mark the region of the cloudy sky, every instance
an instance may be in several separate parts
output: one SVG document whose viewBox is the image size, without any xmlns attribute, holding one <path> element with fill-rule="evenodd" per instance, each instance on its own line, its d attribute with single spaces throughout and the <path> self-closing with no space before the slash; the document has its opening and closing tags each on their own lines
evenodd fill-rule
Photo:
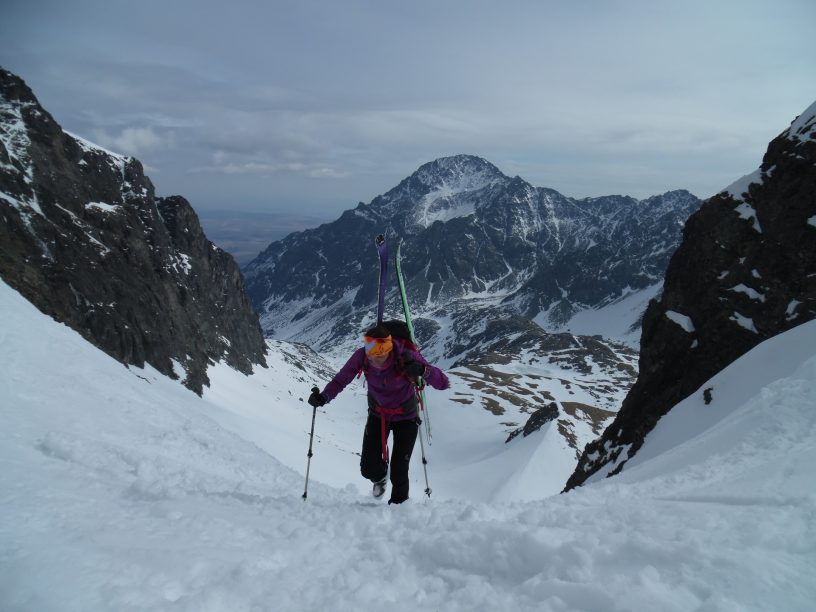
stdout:
<svg viewBox="0 0 816 612">
<path fill-rule="evenodd" d="M 160 195 L 183 194 L 200 210 L 295 212 L 326 220 L 393 187 L 425 162 L 461 152 L 483 156 L 505 172 L 574 197 L 622 194 L 644 197 L 680 187 L 706 198 L 758 166 L 768 142 L 816 99 L 816 2 L 812 0 L 588 0 L 574 1 L 386 0 L 152 1 L 81 1 L 3 0 L 0 23 L 0 64 L 23 77 L 64 129 L 142 160 Z"/>
</svg>

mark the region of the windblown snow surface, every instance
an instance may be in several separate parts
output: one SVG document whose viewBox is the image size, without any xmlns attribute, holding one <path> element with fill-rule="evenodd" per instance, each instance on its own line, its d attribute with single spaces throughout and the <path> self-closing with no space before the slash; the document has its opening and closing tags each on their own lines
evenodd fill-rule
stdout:
<svg viewBox="0 0 816 612">
<path fill-rule="evenodd" d="M 212 369 L 213 387 L 201 398 L 153 370 L 127 369 L 38 311 L 7 286 L 0 283 L 0 381 L 0 609 L 5 611 L 186 610 L 193 611 L 308 610 L 540 610 L 781 611 L 812 610 L 816 595 L 816 482 L 813 472 L 816 449 L 816 321 L 767 341 L 711 381 L 713 402 L 705 406 L 701 389 L 658 424 L 634 464 L 620 475 L 570 493 L 532 502 L 480 502 L 480 485 L 495 480 L 495 464 L 477 461 L 440 415 L 433 448 L 464 448 L 459 489 L 451 478 L 428 500 L 422 496 L 415 465 L 412 500 L 397 507 L 365 497 L 353 472 L 357 458 L 336 441 L 359 434 L 362 413 L 342 421 L 339 410 L 362 403 L 354 396 L 336 412 L 320 411 L 307 501 L 302 498 L 311 410 L 298 398 L 310 375 L 288 365 L 281 346 L 271 347 L 271 369 L 246 378 L 218 366 Z M 525 483 L 547 475 L 547 463 L 525 468 Z M 265 410 L 249 400 L 263 387 L 270 398 Z M 302 461 L 297 471 L 288 466 L 296 450 Z M 536 445 L 536 433 L 523 442 Z"/>
</svg>

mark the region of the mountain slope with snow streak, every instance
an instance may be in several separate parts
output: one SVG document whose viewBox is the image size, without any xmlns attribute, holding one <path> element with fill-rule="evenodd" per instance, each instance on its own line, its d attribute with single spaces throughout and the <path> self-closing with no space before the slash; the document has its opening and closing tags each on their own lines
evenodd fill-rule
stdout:
<svg viewBox="0 0 816 612">
<path fill-rule="evenodd" d="M 262 421 L 252 442 L 238 431 L 236 422 L 258 420 L 259 415 L 218 406 L 229 393 L 240 406 L 243 377 L 212 376 L 214 396 L 202 398 L 152 370 L 127 369 L 35 309 L 6 286 L 0 284 L 0 307 L 3 311 L 0 401 L 0 461 L 0 608 L 11 611 L 172 610 L 347 610 L 386 606 L 392 610 L 498 610 L 810 610 L 816 592 L 811 573 L 816 564 L 815 503 L 809 458 L 816 449 L 816 359 L 809 355 L 730 410 L 718 423 L 614 478 L 538 502 L 485 504 L 461 499 L 413 499 L 398 508 L 375 502 L 353 489 L 322 486 L 315 475 L 326 469 L 326 443 L 317 444 L 308 501 L 302 501 L 303 475 L 282 465 L 262 442 Z M 270 408 L 288 405 L 312 371 L 288 388 L 269 389 Z M 310 410 L 298 405 L 300 420 L 280 437 L 297 437 L 305 455 Z M 777 339 L 781 349 L 814 332 L 812 322 Z M 697 455 L 702 437 L 710 451 L 729 454 L 730 464 Z M 270 369 L 284 370 L 285 357 L 270 359 Z M 317 430 L 327 431 L 328 417 L 320 413 Z M 724 394 L 714 392 L 714 410 Z M 734 371 L 747 379 L 753 371 Z M 472 489 L 481 485 L 470 473 Z"/>
</svg>

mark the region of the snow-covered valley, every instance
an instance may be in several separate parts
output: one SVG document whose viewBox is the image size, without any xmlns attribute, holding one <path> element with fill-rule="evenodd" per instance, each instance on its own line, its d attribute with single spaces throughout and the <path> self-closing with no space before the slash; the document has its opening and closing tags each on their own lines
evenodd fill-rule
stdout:
<svg viewBox="0 0 816 612">
<path fill-rule="evenodd" d="M 302 499 L 311 410 L 302 400 L 311 385 L 324 382 L 334 364 L 308 363 L 298 346 L 271 342 L 267 369 L 248 377 L 219 364 L 209 369 L 211 384 L 202 397 L 151 369 L 126 368 L 39 311 L 3 283 L 0 288 L 2 356 L 0 472 L 0 607 L 4 610 L 359 610 L 382 606 L 395 610 L 810 610 L 816 593 L 816 488 L 812 476 L 816 437 L 816 322 L 807 323 L 762 344 L 711 380 L 713 402 L 705 405 L 702 389 L 662 420 L 623 474 L 562 495 L 542 496 L 556 467 L 547 462 L 557 437 L 543 429 L 507 445 L 497 432 L 495 415 L 451 400 L 462 387 L 431 395 L 434 443 L 427 448 L 432 496 L 426 500 L 418 454 L 412 472 L 412 499 L 397 508 L 372 499 L 358 472 L 364 389 L 350 389 L 318 413 L 308 501 Z"/>
</svg>

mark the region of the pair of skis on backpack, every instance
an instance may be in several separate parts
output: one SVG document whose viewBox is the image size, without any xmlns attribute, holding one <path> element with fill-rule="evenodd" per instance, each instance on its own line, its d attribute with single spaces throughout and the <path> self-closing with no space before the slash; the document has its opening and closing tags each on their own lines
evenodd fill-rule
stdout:
<svg viewBox="0 0 816 612">
<path fill-rule="evenodd" d="M 401 321 L 383 321 L 384 315 L 385 295 L 387 291 L 388 266 L 389 254 L 388 245 L 384 235 L 380 234 L 375 239 L 375 245 L 378 251 L 379 263 L 379 278 L 377 312 L 377 324 L 387 324 L 392 334 L 400 338 L 406 339 L 418 350 L 413 328 L 401 266 L 401 260 L 400 255 L 402 240 L 398 241 L 394 259 L 395 271 L 405 320 L 403 325 Z M 418 400 L 429 445 L 431 444 L 431 430 L 424 390 L 424 384 L 420 376 L 417 380 Z"/>
</svg>

